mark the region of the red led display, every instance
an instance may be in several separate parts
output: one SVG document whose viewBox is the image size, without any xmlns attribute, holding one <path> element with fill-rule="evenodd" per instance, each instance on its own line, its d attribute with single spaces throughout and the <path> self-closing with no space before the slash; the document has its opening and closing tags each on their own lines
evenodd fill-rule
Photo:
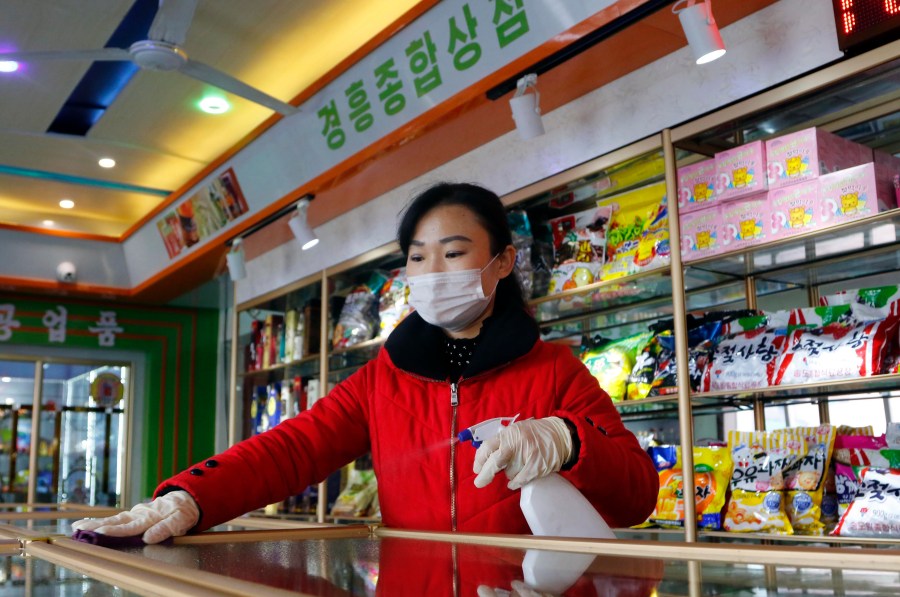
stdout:
<svg viewBox="0 0 900 597">
<path fill-rule="evenodd" d="M 832 0 L 839 46 L 840 50 L 848 50 L 861 46 L 868 48 L 881 43 L 897 39 L 900 28 L 900 0 Z"/>
</svg>

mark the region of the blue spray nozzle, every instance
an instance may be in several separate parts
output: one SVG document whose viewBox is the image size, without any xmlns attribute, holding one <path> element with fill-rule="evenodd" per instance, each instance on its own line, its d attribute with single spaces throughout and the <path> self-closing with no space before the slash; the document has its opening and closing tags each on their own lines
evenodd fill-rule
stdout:
<svg viewBox="0 0 900 597">
<path fill-rule="evenodd" d="M 458 434 L 459 442 L 470 441 L 475 448 L 481 447 L 482 442 L 494 436 L 504 427 L 515 421 L 519 415 L 512 417 L 500 417 L 487 420 L 472 426 L 464 430 Z"/>
<path fill-rule="evenodd" d="M 458 438 L 459 442 L 471 441 L 476 448 L 479 447 L 481 442 L 477 442 L 477 445 L 474 437 L 470 429 L 467 428 L 458 434 Z"/>
</svg>

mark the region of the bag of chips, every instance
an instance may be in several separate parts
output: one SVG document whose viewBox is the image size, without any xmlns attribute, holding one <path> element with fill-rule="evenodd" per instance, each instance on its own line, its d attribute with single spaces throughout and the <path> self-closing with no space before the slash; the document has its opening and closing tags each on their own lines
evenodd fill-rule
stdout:
<svg viewBox="0 0 900 597">
<path fill-rule="evenodd" d="M 409 313 L 412 309 L 408 302 L 408 286 L 405 267 L 401 267 L 391 271 L 388 278 L 380 289 L 378 306 L 379 314 L 379 338 L 386 338 L 393 330 Z"/>
<path fill-rule="evenodd" d="M 608 342 L 597 347 L 586 350 L 581 354 L 581 359 L 591 373 L 598 381 L 600 385 L 610 396 L 613 401 L 620 401 L 626 399 L 626 384 L 634 366 L 636 356 L 643 348 L 653 335 L 649 332 L 643 332 L 621 339 Z"/>
<path fill-rule="evenodd" d="M 717 345 L 708 366 L 703 373 L 702 391 L 721 391 L 742 390 L 766 387 L 770 385 L 775 374 L 779 356 L 783 349 L 786 339 L 783 334 L 763 328 L 759 328 L 751 331 L 742 332 L 722 338 Z"/>
<path fill-rule="evenodd" d="M 642 271 L 668 265 L 670 258 L 670 249 L 666 200 L 664 183 L 656 183 L 606 199 L 598 200 L 598 205 L 613 210 L 607 232 L 606 259 L 601 276 L 603 280 L 611 280 L 627 276 Z"/>
<path fill-rule="evenodd" d="M 365 285 L 355 286 L 347 296 L 334 329 L 332 341 L 333 348 L 344 348 L 355 345 L 373 338 L 379 326 L 379 294 L 388 277 L 383 272 L 373 271 Z"/>
<path fill-rule="evenodd" d="M 855 497 L 842 517 L 833 534 L 838 536 L 859 537 L 900 537 L 900 470 L 863 467 L 859 469 L 859 488 Z"/>
<path fill-rule="evenodd" d="M 805 450 L 805 440 L 800 446 L 793 442 L 787 442 L 784 437 L 773 436 L 764 432 L 747 432 L 729 431 L 728 443 L 733 463 L 733 471 L 731 479 L 731 495 L 723 524 L 725 531 L 742 532 L 766 532 L 789 535 L 794 532 L 784 507 L 785 476 Z"/>
<path fill-rule="evenodd" d="M 823 501 L 825 490 L 825 483 L 834 445 L 835 429 L 830 425 L 825 424 L 817 427 L 800 427 L 771 431 L 772 436 L 784 436 L 783 444 L 792 445 L 803 445 L 802 453 L 793 466 L 785 472 L 785 486 L 787 490 L 786 512 L 796 535 L 823 535 L 825 527 L 823 521 Z"/>
<path fill-rule="evenodd" d="M 697 520 L 700 528 L 715 530 L 720 529 L 722 523 L 721 514 L 725 501 L 732 464 L 728 449 L 724 447 L 700 447 L 694 446 L 693 451 L 694 462 L 693 491 Z M 682 528 L 684 524 L 684 497 L 683 468 L 681 460 L 680 447 L 672 446 L 663 446 L 659 448 L 650 448 L 650 454 L 657 466 L 660 477 L 660 488 L 656 507 L 648 521 L 664 528 Z"/>
</svg>

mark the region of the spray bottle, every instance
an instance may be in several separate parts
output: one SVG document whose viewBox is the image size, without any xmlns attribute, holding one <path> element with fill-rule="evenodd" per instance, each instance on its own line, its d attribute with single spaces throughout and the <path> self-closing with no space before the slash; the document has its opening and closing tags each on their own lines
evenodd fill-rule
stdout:
<svg viewBox="0 0 900 597">
<path fill-rule="evenodd" d="M 574 485 L 557 473 L 552 474 L 532 481 L 521 487 L 520 506 L 533 535 L 608 539 L 615 539 L 614 533 L 596 510 Z M 473 446 L 477 448 L 484 441 L 496 435 L 505 427 L 517 419 L 517 415 L 513 417 L 500 417 L 484 421 L 462 431 L 458 436 L 460 441 L 471 441 Z"/>
<path fill-rule="evenodd" d="M 547 536 L 615 539 L 615 535 L 602 517 L 574 485 L 556 473 L 526 483 L 521 489 L 520 507 L 533 534 Z M 528 549 L 522 563 L 525 583 L 532 589 L 554 593 L 562 593 L 573 585 L 594 559 L 595 555 Z M 458 436 L 459 442 L 470 441 L 476 449 L 486 440 L 494 436 L 517 419 L 517 417 L 500 417 L 484 421 L 462 431 Z"/>
</svg>

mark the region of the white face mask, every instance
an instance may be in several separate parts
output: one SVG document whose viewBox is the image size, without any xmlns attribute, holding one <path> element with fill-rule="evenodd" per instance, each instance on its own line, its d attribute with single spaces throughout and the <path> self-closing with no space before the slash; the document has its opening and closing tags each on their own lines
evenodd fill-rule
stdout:
<svg viewBox="0 0 900 597">
<path fill-rule="evenodd" d="M 485 311 L 496 290 L 496 285 L 489 296 L 485 296 L 482 285 L 481 274 L 497 257 L 496 255 L 484 268 L 423 274 L 409 277 L 408 282 L 410 288 L 408 301 L 426 322 L 450 331 L 457 332 L 465 329 Z"/>
</svg>

